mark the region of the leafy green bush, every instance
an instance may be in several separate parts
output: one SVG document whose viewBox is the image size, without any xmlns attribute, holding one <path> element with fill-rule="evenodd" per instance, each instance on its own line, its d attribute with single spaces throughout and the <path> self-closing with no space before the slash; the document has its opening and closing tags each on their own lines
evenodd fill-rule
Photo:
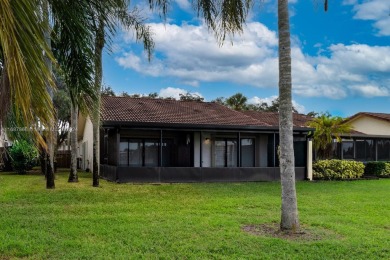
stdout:
<svg viewBox="0 0 390 260">
<path fill-rule="evenodd" d="M 37 149 L 31 144 L 25 140 L 20 140 L 22 141 L 15 141 L 11 149 L 10 150 L 10 156 L 12 161 L 12 165 L 15 171 L 16 171 L 20 174 L 24 174 L 34 166 L 38 153 Z"/>
<path fill-rule="evenodd" d="M 380 161 L 376 162 L 367 162 L 365 168 L 364 174 L 367 175 L 372 175 L 381 176 L 390 175 L 390 162 L 385 162 Z"/>
<path fill-rule="evenodd" d="M 353 161 L 339 160 L 334 159 L 330 160 L 319 160 L 313 164 L 313 177 L 316 179 L 324 179 L 335 180 L 342 179 L 359 178 L 363 175 L 365 166 L 362 162 Z"/>
</svg>

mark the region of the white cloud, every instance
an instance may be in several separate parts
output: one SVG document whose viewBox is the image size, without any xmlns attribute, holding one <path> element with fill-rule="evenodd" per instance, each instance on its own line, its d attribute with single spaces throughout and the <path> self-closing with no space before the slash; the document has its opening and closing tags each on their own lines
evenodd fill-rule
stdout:
<svg viewBox="0 0 390 260">
<path fill-rule="evenodd" d="M 194 87 L 199 87 L 199 81 L 195 80 L 190 81 L 192 80 L 188 81 L 183 81 L 183 84 L 188 85 Z"/>
<path fill-rule="evenodd" d="M 302 105 L 293 100 L 292 102 L 293 106 L 298 112 L 299 113 L 305 113 L 305 107 Z"/>
<path fill-rule="evenodd" d="M 130 68 L 138 72 L 149 75 L 162 76 L 170 76 L 177 77 L 187 82 L 206 81 L 206 82 L 221 81 L 232 81 L 238 83 L 246 84 L 249 80 L 253 85 L 270 87 L 275 86 L 277 73 L 277 37 L 275 32 L 269 30 L 262 23 L 249 23 L 241 36 L 236 36 L 233 40 L 233 46 L 230 42 L 226 42 L 222 47 L 218 46 L 214 37 L 207 29 L 206 26 L 197 26 L 185 24 L 181 26 L 170 24 L 150 24 L 154 32 L 154 38 L 156 45 L 156 53 L 155 57 L 150 64 L 144 59 L 144 66 L 138 66 L 138 61 L 133 57 L 132 53 L 126 53 L 117 59 L 118 63 L 125 68 Z M 130 31 L 124 35 L 124 39 L 128 44 L 134 42 L 133 33 Z"/>
<path fill-rule="evenodd" d="M 192 7 L 190 2 L 187 0 L 175 0 L 175 1 L 182 10 L 188 11 L 192 11 Z"/>
<path fill-rule="evenodd" d="M 344 5 L 353 5 L 357 3 L 357 0 L 345 0 L 341 3 Z"/>
<path fill-rule="evenodd" d="M 271 105 L 273 100 L 277 99 L 278 96 L 274 96 L 276 95 L 264 98 L 260 98 L 256 96 L 253 97 L 248 99 L 247 103 L 250 104 L 256 104 L 254 105 L 265 103 L 268 105 Z"/>
<path fill-rule="evenodd" d="M 353 10 L 355 14 L 354 18 L 362 20 L 370 20 L 374 21 L 373 27 L 377 29 L 378 36 L 390 36 L 390 0 L 372 0 L 370 1 L 344 1 L 345 5 L 346 4 L 354 5 Z"/>
<path fill-rule="evenodd" d="M 330 57 L 323 56 L 309 57 L 303 55 L 300 49 L 293 49 L 293 89 L 295 94 L 306 96 L 323 96 L 336 99 L 344 98 L 349 94 L 360 95 L 367 96 L 361 91 L 353 91 L 350 93 L 351 88 L 346 87 L 353 85 L 370 85 L 373 79 L 375 79 L 375 84 L 380 88 L 388 88 L 387 75 L 390 70 L 390 47 L 371 46 L 360 44 L 347 45 L 337 44 L 329 47 Z"/>
<path fill-rule="evenodd" d="M 131 69 L 143 74 L 159 77 L 172 77 L 189 86 L 198 86 L 203 82 L 232 82 L 244 85 L 266 88 L 277 88 L 278 81 L 277 34 L 258 22 L 248 23 L 242 35 L 233 39 L 233 45 L 227 41 L 221 48 L 216 42 L 214 37 L 205 26 L 199 26 L 184 24 L 180 26 L 172 24 L 150 24 L 155 32 L 156 52 L 155 58 L 149 64 L 145 56 L 137 55 L 132 52 L 123 52 L 116 60 L 122 67 Z M 384 89 L 390 88 L 388 73 L 390 69 L 390 46 L 372 46 L 361 44 L 336 44 L 328 47 L 322 46 L 325 51 L 313 56 L 305 55 L 297 44 L 292 47 L 292 67 L 293 89 L 294 94 L 309 97 L 319 97 L 323 96 L 335 99 L 341 99 L 351 95 L 358 95 L 367 96 L 367 93 L 350 86 L 366 86 L 373 85 L 383 91 L 375 93 L 385 93 Z M 127 31 L 124 38 L 130 46 L 134 40 L 126 36 L 133 33 Z"/>
<path fill-rule="evenodd" d="M 356 92 L 361 95 L 367 97 L 376 97 L 389 96 L 390 94 L 389 89 L 375 85 L 357 85 L 349 87 L 351 90 Z"/>
<path fill-rule="evenodd" d="M 179 88 L 167 87 L 168 88 L 161 89 L 159 93 L 159 96 L 166 98 L 171 97 L 178 100 L 179 99 L 181 94 L 184 95 L 188 93 L 199 96 L 200 97 L 204 97 L 198 92 L 190 92 L 184 89 Z"/>
<path fill-rule="evenodd" d="M 140 57 L 137 56 L 130 52 L 131 53 L 124 53 L 122 57 L 116 58 L 116 60 L 118 63 L 120 65 L 125 68 L 128 68 L 133 69 L 137 71 L 141 69 L 141 64 L 140 66 L 141 61 Z"/>
</svg>

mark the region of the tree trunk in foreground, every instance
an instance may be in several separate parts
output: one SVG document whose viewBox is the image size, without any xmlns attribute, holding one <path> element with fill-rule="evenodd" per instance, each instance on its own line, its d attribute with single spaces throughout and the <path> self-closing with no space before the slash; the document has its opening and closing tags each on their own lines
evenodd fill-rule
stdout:
<svg viewBox="0 0 390 260">
<path fill-rule="evenodd" d="M 78 111 L 78 105 L 76 104 L 71 104 L 71 130 L 70 134 L 71 138 L 71 165 L 70 174 L 68 180 L 68 182 L 78 182 L 77 167 L 77 131 Z"/>
<path fill-rule="evenodd" d="M 45 177 L 46 175 L 46 189 L 55 189 L 54 162 L 55 151 L 54 153 L 55 146 L 55 139 L 56 137 L 54 127 L 54 123 L 55 121 L 53 117 L 50 121 L 49 128 L 47 132 L 47 139 L 46 164 L 47 164 L 45 168 L 46 172 Z M 43 17 L 45 25 L 44 37 L 46 42 L 49 47 L 51 47 L 51 40 L 50 36 L 51 30 L 49 23 L 49 15 L 48 4 L 47 0 L 43 1 Z M 46 57 L 45 61 L 49 71 L 52 71 L 52 64 L 49 58 Z M 53 95 L 54 97 L 53 89 L 49 86 L 47 86 L 47 90 L 51 98 L 51 102 L 53 103 Z M 54 110 L 54 105 L 53 108 Z"/>
<path fill-rule="evenodd" d="M 290 29 L 289 23 L 288 0 L 278 0 L 278 20 L 279 42 L 279 96 L 280 100 L 279 115 L 280 149 L 280 163 L 281 185 L 282 192 L 281 197 L 282 201 L 281 212 L 281 221 L 280 226 L 281 230 L 292 232 L 297 232 L 300 228 L 298 216 L 297 201 L 295 185 L 295 169 L 294 160 L 293 137 L 292 106 L 292 93 L 291 58 Z"/>
<path fill-rule="evenodd" d="M 100 155 L 99 151 L 100 141 L 100 117 L 101 95 L 100 91 L 102 79 L 102 53 L 105 41 L 104 38 L 104 22 L 100 16 L 98 26 L 96 33 L 95 44 L 95 90 L 97 94 L 97 100 L 95 104 L 92 117 L 93 129 L 93 187 L 99 187 L 100 165 L 99 166 Z"/>
</svg>

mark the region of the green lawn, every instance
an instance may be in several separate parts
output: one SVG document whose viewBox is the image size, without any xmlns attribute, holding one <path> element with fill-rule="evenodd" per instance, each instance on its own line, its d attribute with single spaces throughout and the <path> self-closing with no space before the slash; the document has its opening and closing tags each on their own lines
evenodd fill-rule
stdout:
<svg viewBox="0 0 390 260">
<path fill-rule="evenodd" d="M 297 187 L 301 222 L 305 229 L 315 234 L 322 234 L 322 239 L 304 240 L 289 240 L 266 236 L 258 236 L 241 231 L 244 225 L 278 222 L 280 213 L 280 183 L 225 183 L 144 185 L 118 184 L 101 181 L 101 188 L 91 188 L 91 176 L 85 173 L 81 174 L 79 183 L 67 184 L 67 173 L 57 174 L 56 190 L 45 190 L 45 179 L 39 175 L 20 176 L 8 173 L 0 173 L 0 259 L 22 258 L 27 259 L 157 259 L 328 259 L 390 259 L 390 179 L 364 181 L 324 182 L 298 182 Z"/>
</svg>

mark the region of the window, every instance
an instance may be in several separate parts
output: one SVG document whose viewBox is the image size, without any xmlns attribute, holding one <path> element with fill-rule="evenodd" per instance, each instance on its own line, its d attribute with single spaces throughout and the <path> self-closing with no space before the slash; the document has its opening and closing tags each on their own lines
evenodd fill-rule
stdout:
<svg viewBox="0 0 390 260">
<path fill-rule="evenodd" d="M 215 167 L 225 167 L 225 150 L 226 152 L 225 145 L 225 140 L 218 140 L 214 142 L 215 152 L 215 154 L 214 159 L 215 159 L 214 163 Z"/>
<path fill-rule="evenodd" d="M 128 142 L 126 141 L 121 140 L 120 144 L 119 157 L 119 165 L 128 165 L 128 150 L 129 152 L 128 146 Z"/>
<path fill-rule="evenodd" d="M 218 139 L 214 141 L 214 166 L 217 167 L 237 167 L 237 141 L 233 139 Z"/>
<path fill-rule="evenodd" d="M 162 148 L 162 167 L 167 167 L 172 166 L 172 158 L 173 144 L 173 140 L 171 139 L 163 139 Z"/>
<path fill-rule="evenodd" d="M 255 167 L 255 140 L 252 138 L 244 138 L 242 139 L 241 140 L 241 166 L 244 167 Z"/>
<path fill-rule="evenodd" d="M 145 153 L 144 160 L 144 166 L 146 166 L 153 167 L 158 166 L 158 162 L 159 146 L 159 141 L 155 140 L 156 141 L 150 140 L 145 140 L 144 143 L 144 155 Z"/>
<path fill-rule="evenodd" d="M 158 166 L 159 144 L 159 139 L 121 139 L 120 143 L 119 156 L 119 165 L 125 166 L 140 167 L 145 166 L 149 167 L 153 167 Z"/>
<path fill-rule="evenodd" d="M 343 159 L 354 159 L 354 144 L 352 140 L 350 140 L 344 141 L 343 139 L 342 146 L 342 151 Z"/>
<path fill-rule="evenodd" d="M 305 138 L 299 137 L 296 138 L 294 135 L 294 141 L 293 145 L 294 149 L 295 165 L 295 167 L 305 167 L 306 165 L 307 146 L 307 142 L 306 142 Z"/>
<path fill-rule="evenodd" d="M 128 141 L 129 147 L 129 151 L 128 155 L 129 157 L 129 161 L 128 165 L 131 166 L 138 167 L 143 166 L 143 140 L 141 139 L 129 139 Z"/>
<path fill-rule="evenodd" d="M 337 140 L 333 140 L 332 149 L 332 159 L 341 159 L 341 143 L 337 142 Z"/>
<path fill-rule="evenodd" d="M 357 160 L 366 161 L 370 161 L 375 160 L 375 156 L 374 141 L 372 140 L 356 140 L 356 158 Z"/>
<path fill-rule="evenodd" d="M 377 146 L 378 160 L 381 161 L 386 161 L 390 160 L 390 140 L 381 139 L 383 140 L 377 140 Z"/>
<path fill-rule="evenodd" d="M 356 140 L 356 144 L 355 142 L 356 148 L 356 159 L 359 160 L 365 160 L 365 152 L 366 154 L 365 147 L 365 141 L 363 140 Z"/>
</svg>

